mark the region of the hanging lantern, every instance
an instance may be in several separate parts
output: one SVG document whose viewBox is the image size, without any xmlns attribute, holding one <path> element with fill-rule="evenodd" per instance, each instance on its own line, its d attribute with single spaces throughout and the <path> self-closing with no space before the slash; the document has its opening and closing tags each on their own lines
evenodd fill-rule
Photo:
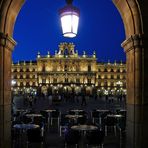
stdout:
<svg viewBox="0 0 148 148">
<path fill-rule="evenodd" d="M 73 0 L 66 0 L 67 5 L 61 9 L 59 11 L 60 15 L 61 23 L 62 28 L 63 36 L 66 37 L 72 38 L 76 36 L 77 34 L 78 27 L 79 21 L 80 12 L 78 8 L 74 7 L 72 4 Z"/>
</svg>

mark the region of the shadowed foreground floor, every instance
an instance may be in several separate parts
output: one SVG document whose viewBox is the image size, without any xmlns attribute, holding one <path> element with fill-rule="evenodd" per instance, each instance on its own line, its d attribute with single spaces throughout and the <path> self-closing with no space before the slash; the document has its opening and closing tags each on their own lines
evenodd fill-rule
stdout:
<svg viewBox="0 0 148 148">
<path fill-rule="evenodd" d="M 62 101 L 60 104 L 56 105 L 51 104 L 51 103 L 48 98 L 38 98 L 35 104 L 34 103 L 32 107 L 36 112 L 40 112 L 38 111 L 42 110 L 51 108 L 58 109 L 62 112 L 60 113 L 65 113 L 70 109 L 83 109 L 88 112 L 88 116 L 90 116 L 90 112 L 91 110 L 96 108 L 101 109 L 109 109 L 113 111 L 113 110 L 118 109 L 125 109 L 125 105 L 124 101 L 118 102 L 115 97 L 113 103 L 108 101 L 107 103 L 105 100 L 105 98 L 99 98 L 96 100 L 95 100 L 92 98 L 87 98 L 87 105 L 85 106 L 81 106 L 81 98 L 79 98 L 79 102 L 75 101 L 76 102 L 69 100 L 68 102 Z M 57 123 L 55 120 L 54 123 L 51 127 L 51 124 L 48 129 L 45 129 L 44 143 L 42 147 L 45 148 L 64 148 L 64 136 L 59 137 L 59 131 L 57 127 Z M 116 137 L 113 132 L 110 132 L 106 137 L 105 135 L 104 144 L 104 148 L 125 148 L 125 134 L 124 132 L 122 137 L 120 137 L 118 131 Z M 25 109 L 29 107 L 29 104 L 25 103 L 24 105 L 24 101 L 22 97 L 16 97 L 15 96 L 14 101 L 16 108 L 21 108 Z M 20 143 L 16 142 L 14 142 L 12 147 L 15 148 L 27 148 L 26 142 L 26 138 L 23 138 Z M 39 144 L 31 144 L 30 143 L 29 148 L 38 148 L 42 146 Z M 79 147 L 80 148 L 86 148 L 86 147 L 85 143 L 84 145 L 80 144 Z M 92 148 L 94 147 L 89 147 Z"/>
</svg>

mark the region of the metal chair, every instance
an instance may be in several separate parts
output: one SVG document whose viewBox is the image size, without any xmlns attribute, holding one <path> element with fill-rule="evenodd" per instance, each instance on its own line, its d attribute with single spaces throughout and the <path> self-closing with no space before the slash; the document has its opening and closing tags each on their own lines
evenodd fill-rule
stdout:
<svg viewBox="0 0 148 148">
<path fill-rule="evenodd" d="M 32 119 L 27 117 L 24 115 L 23 117 L 22 115 L 21 122 L 25 124 L 32 123 Z"/>
<path fill-rule="evenodd" d="M 95 123 L 95 121 L 100 119 L 99 112 L 95 110 L 94 110 L 91 112 L 92 122 Z"/>
<path fill-rule="evenodd" d="M 37 129 L 28 129 L 27 132 L 27 148 L 29 148 L 29 145 L 34 144 L 39 144 L 40 142 L 40 148 L 43 148 L 43 144 L 44 140 L 42 134 L 41 133 L 41 129 L 39 128 L 35 128 Z"/>
<path fill-rule="evenodd" d="M 51 125 L 53 125 L 53 120 L 57 120 L 58 124 L 58 129 L 60 125 L 60 113 L 57 109 L 56 111 L 52 111 L 51 114 Z"/>
<path fill-rule="evenodd" d="M 65 114 L 63 114 L 61 115 L 60 128 L 59 126 L 60 130 L 59 128 L 60 132 L 60 136 L 62 136 L 63 130 L 65 131 L 67 128 L 68 130 L 69 124 L 70 126 L 69 119 L 65 117 Z"/>
<path fill-rule="evenodd" d="M 49 124 L 49 117 L 48 112 L 47 112 L 43 110 L 41 111 L 40 112 L 40 113 L 44 118 L 46 124 Z"/>
<path fill-rule="evenodd" d="M 107 136 L 108 128 L 108 127 L 112 128 L 113 126 L 115 135 L 116 136 L 117 131 L 116 133 L 117 123 L 117 119 L 114 117 L 108 117 L 108 115 L 105 119 L 105 136 Z"/>
<path fill-rule="evenodd" d="M 75 112 L 70 110 L 69 112 L 68 110 L 68 114 L 71 115 L 75 115 Z"/>
<path fill-rule="evenodd" d="M 65 148 L 67 148 L 68 145 L 75 145 L 76 148 L 78 147 L 78 144 L 80 139 L 80 135 L 79 131 L 69 130 L 68 130 L 66 134 L 65 132 Z"/>
<path fill-rule="evenodd" d="M 83 117 L 78 117 L 77 120 L 77 124 L 86 124 L 87 120 L 87 116 L 85 115 L 81 116 Z"/>
<path fill-rule="evenodd" d="M 43 129 L 45 125 L 44 118 L 42 117 L 34 117 L 33 124 L 39 125 L 41 129 L 43 126 Z"/>
<path fill-rule="evenodd" d="M 101 146 L 101 148 L 103 148 L 104 136 L 104 132 L 102 131 L 97 130 L 89 132 L 86 134 L 86 137 L 87 141 L 86 139 L 87 148 L 88 148 L 89 145 L 96 146 Z"/>
</svg>

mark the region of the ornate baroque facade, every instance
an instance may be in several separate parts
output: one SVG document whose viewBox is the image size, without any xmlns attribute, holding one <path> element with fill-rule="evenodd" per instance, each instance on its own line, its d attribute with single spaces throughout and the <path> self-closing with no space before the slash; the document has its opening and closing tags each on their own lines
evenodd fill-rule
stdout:
<svg viewBox="0 0 148 148">
<path fill-rule="evenodd" d="M 36 61 L 27 61 L 15 63 L 12 64 L 12 89 L 14 93 L 28 93 L 35 92 L 52 93 L 56 91 L 60 92 L 61 91 L 71 91 L 80 92 L 84 87 L 87 92 L 91 94 L 94 89 L 101 93 L 113 93 L 111 94 L 120 93 L 126 93 L 126 65 L 121 62 L 119 63 L 113 62 L 115 63 L 103 63 L 97 62 L 95 51 L 91 56 L 86 55 L 85 50 L 82 56 L 78 55 L 78 51 L 75 51 L 75 45 L 72 43 L 61 43 L 59 46 L 59 52 L 55 51 L 55 55 L 51 56 L 49 52 L 46 56 L 41 56 L 39 52 L 38 53 Z"/>
</svg>

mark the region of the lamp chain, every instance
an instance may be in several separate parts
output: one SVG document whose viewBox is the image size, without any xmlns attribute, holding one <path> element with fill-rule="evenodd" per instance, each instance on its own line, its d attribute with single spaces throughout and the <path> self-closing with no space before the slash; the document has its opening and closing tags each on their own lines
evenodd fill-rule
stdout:
<svg viewBox="0 0 148 148">
<path fill-rule="evenodd" d="M 67 5 L 68 4 L 72 4 L 73 0 L 66 0 Z"/>
</svg>

